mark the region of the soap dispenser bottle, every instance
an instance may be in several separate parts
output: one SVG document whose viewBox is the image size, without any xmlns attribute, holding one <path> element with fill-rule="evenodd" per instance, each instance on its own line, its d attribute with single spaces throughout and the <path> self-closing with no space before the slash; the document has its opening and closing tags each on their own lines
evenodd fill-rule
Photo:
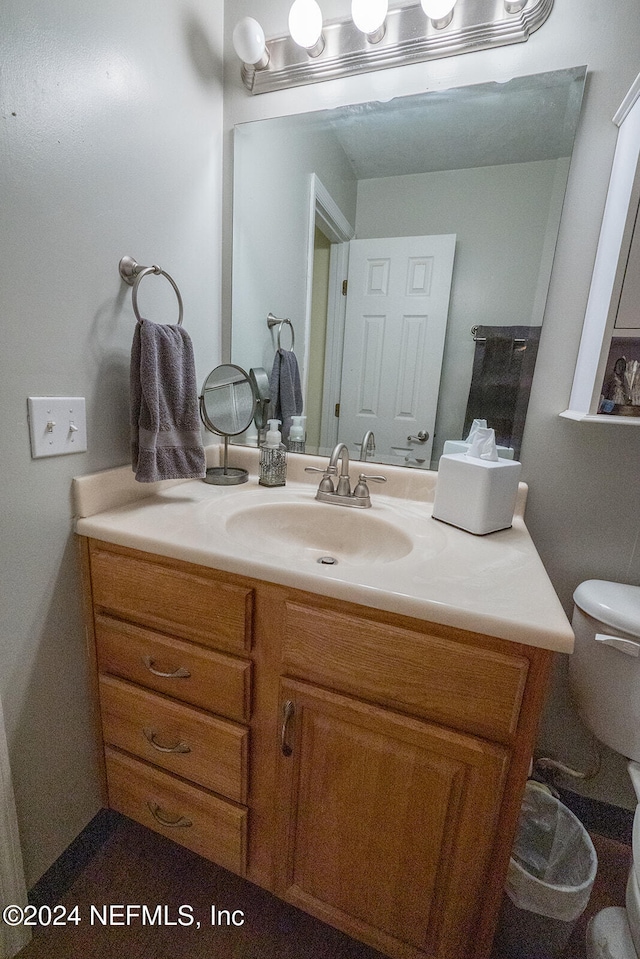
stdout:
<svg viewBox="0 0 640 959">
<path fill-rule="evenodd" d="M 268 487 L 284 486 L 286 482 L 287 462 L 287 452 L 282 443 L 281 432 L 277 429 L 281 422 L 276 419 L 268 420 L 269 429 L 266 434 L 265 442 L 260 449 L 260 461 L 259 484 Z"/>
<path fill-rule="evenodd" d="M 306 416 L 300 415 L 295 415 L 291 417 L 292 423 L 289 434 L 288 446 L 289 452 L 305 453 L 305 433 L 304 424 L 306 420 Z"/>
</svg>

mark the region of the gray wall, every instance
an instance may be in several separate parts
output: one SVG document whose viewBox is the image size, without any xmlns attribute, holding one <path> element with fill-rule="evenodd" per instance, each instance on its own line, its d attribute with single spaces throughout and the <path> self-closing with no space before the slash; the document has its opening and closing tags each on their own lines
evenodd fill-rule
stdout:
<svg viewBox="0 0 640 959">
<path fill-rule="evenodd" d="M 126 463 L 128 455 L 128 363 L 134 323 L 130 290 L 119 280 L 118 261 L 126 253 L 144 264 L 160 263 L 178 282 L 185 302 L 185 324 L 194 339 L 199 379 L 219 360 L 220 223 L 223 0 L 177 0 L 159 5 L 151 0 L 104 0 L 100 4 L 63 0 L 3 0 L 1 17 L 0 212 L 0 310 L 4 340 L 0 351 L 2 480 L 0 689 L 6 720 L 28 884 L 32 884 L 86 824 L 99 807 L 75 555 L 71 528 L 70 484 L 72 476 Z M 31 461 L 27 422 L 27 395 L 83 395 L 87 401 L 88 453 Z M 175 299 L 163 280 L 150 277 L 140 288 L 140 305 L 169 322 L 175 317 Z"/>
<path fill-rule="evenodd" d="M 568 403 L 616 139 L 616 128 L 610 120 L 640 69 L 640 31 L 637 0 L 620 0 L 613 7 L 598 0 L 558 0 L 547 23 L 526 43 L 276 93 L 249 97 L 242 87 L 229 37 L 236 21 L 245 14 L 259 18 L 268 37 L 285 33 L 289 0 L 226 0 L 225 39 L 225 190 L 223 265 L 223 314 L 229 316 L 231 129 L 238 122 L 465 84 L 587 64 L 589 75 L 563 212 L 523 450 L 524 477 L 531 486 L 526 520 L 544 563 L 569 614 L 573 589 L 584 579 L 593 577 L 640 583 L 640 429 L 569 422 L 558 417 Z M 567 704 L 566 662 L 560 662 L 541 737 L 542 751 L 552 750 L 566 762 L 584 763 L 589 757 L 589 741 Z M 621 760 L 614 758 L 588 790 L 612 802 L 632 803 Z M 326 0 L 322 7 L 325 19 L 344 16 L 346 3 Z"/>
<path fill-rule="evenodd" d="M 310 205 L 310 176 L 315 172 L 342 212 L 353 225 L 355 221 L 357 185 L 352 169 L 341 145 L 329 130 L 301 129 L 284 118 L 275 124 L 240 126 L 234 135 L 234 151 L 242 187 L 236 190 L 233 200 L 236 221 L 247 226 L 241 235 L 234 235 L 234 311 L 241 320 L 234 329 L 232 359 L 244 369 L 261 366 L 271 371 L 277 334 L 267 328 L 266 317 L 270 311 L 280 318 L 306 316 L 308 291 L 306 283 L 295 282 L 299 276 L 307 277 L 310 231 L 313 227 Z M 301 358 L 307 353 L 306 331 L 300 322 L 295 329 L 297 355 Z M 281 341 L 287 347 L 289 338 L 286 332 Z M 303 389 L 306 381 L 307 372 L 303 364 Z"/>
</svg>

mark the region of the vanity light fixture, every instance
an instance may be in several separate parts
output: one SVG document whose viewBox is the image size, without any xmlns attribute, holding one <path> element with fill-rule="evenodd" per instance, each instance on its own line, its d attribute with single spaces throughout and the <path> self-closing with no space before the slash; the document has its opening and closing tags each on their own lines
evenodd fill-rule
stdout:
<svg viewBox="0 0 640 959">
<path fill-rule="evenodd" d="M 317 0 L 294 0 L 289 15 L 289 35 L 266 40 L 259 24 L 249 16 L 239 22 L 233 32 L 234 47 L 242 62 L 242 79 L 249 92 L 257 94 L 325 80 L 337 79 L 385 68 L 396 67 L 524 41 L 547 21 L 555 0 L 414 0 L 388 10 L 388 0 L 352 0 L 351 18 L 323 23 Z"/>
<path fill-rule="evenodd" d="M 447 27 L 451 22 L 453 18 L 453 13 L 456 0 L 421 0 L 421 5 L 424 12 L 429 19 L 434 28 L 439 30 Z"/>
<path fill-rule="evenodd" d="M 264 31 L 258 21 L 250 17 L 244 17 L 235 26 L 232 38 L 235 51 L 242 62 L 242 78 L 245 85 L 251 87 L 256 70 L 262 70 L 268 66 L 270 58 L 266 43 Z"/>
<path fill-rule="evenodd" d="M 366 37 L 369 43 L 379 43 L 384 37 L 386 30 L 386 19 L 388 11 L 388 0 L 352 0 L 351 9 L 352 20 L 355 25 Z"/>
<path fill-rule="evenodd" d="M 289 12 L 288 23 L 290 34 L 296 44 L 306 50 L 307 54 L 314 58 L 320 56 L 326 46 L 322 32 L 322 13 L 316 0 L 294 0 Z"/>
</svg>

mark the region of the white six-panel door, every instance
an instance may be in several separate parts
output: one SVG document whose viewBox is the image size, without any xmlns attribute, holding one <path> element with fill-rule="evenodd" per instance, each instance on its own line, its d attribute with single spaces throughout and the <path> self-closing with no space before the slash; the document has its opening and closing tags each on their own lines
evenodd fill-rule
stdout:
<svg viewBox="0 0 640 959">
<path fill-rule="evenodd" d="M 371 429 L 375 432 L 377 461 L 401 462 L 407 450 L 410 464 L 429 468 L 434 431 L 455 250 L 456 235 L 429 236 L 352 240 L 350 244 L 348 286 L 340 399 L 339 439 L 356 452 L 366 430 Z M 407 438 L 422 432 L 429 434 L 426 443 L 410 442 Z"/>
</svg>

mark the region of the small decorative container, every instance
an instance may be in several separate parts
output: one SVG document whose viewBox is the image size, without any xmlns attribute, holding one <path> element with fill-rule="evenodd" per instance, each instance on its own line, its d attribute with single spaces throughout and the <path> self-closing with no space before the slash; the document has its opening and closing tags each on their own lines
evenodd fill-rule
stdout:
<svg viewBox="0 0 640 959">
<path fill-rule="evenodd" d="M 260 461 L 259 484 L 268 487 L 277 487 L 286 485 L 287 461 L 287 449 L 282 445 L 281 434 L 278 429 L 280 421 L 272 418 L 269 422 L 269 429 L 266 435 L 265 442 L 260 449 Z"/>
<path fill-rule="evenodd" d="M 260 467 L 259 484 L 264 486 L 271 487 L 283 486 L 286 484 L 287 464 L 287 454 L 285 448 L 271 448 L 266 446 L 261 446 L 260 455 Z"/>
</svg>

